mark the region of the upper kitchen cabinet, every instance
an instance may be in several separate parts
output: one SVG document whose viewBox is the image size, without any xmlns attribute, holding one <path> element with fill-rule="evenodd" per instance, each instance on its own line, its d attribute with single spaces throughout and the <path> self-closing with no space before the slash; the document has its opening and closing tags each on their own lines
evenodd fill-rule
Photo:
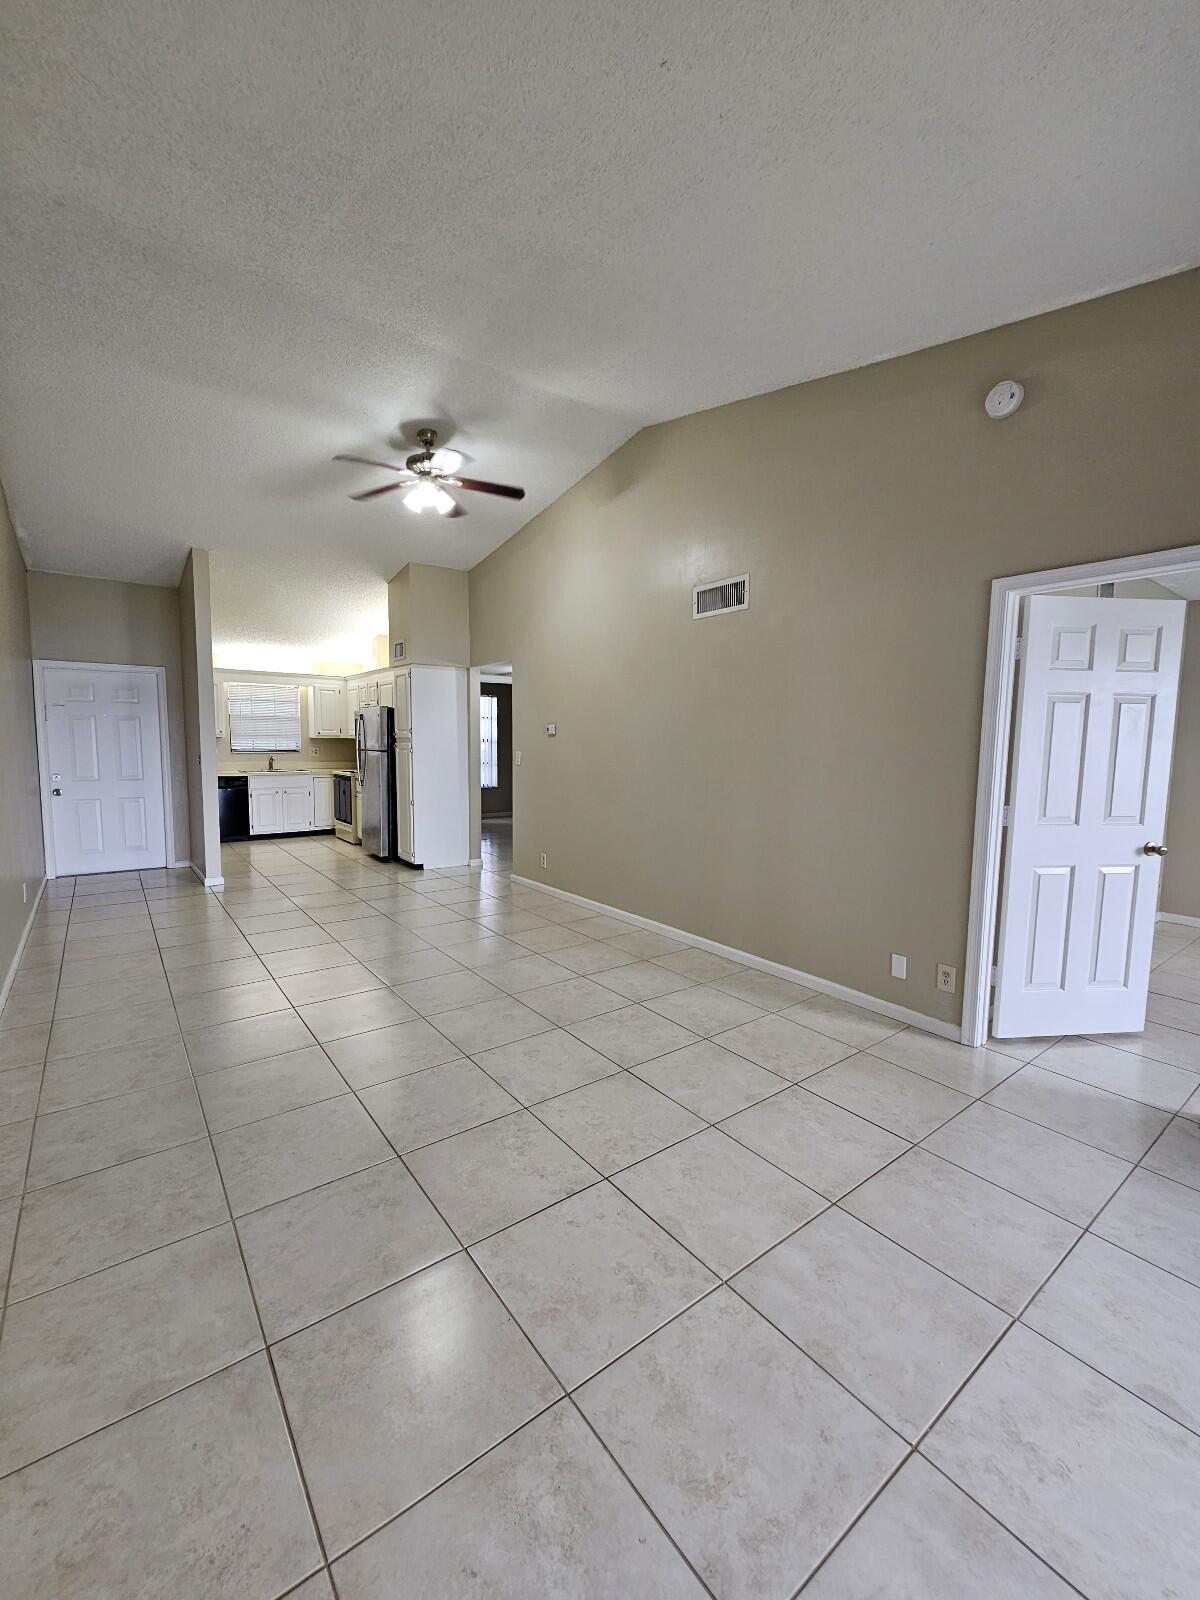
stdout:
<svg viewBox="0 0 1200 1600">
<path fill-rule="evenodd" d="M 310 737 L 348 737 L 353 735 L 353 718 L 348 714 L 347 699 L 347 687 L 344 681 L 331 681 L 327 683 L 313 683 L 309 689 L 309 711 Z"/>
<path fill-rule="evenodd" d="M 409 669 L 403 669 L 395 674 L 393 682 L 393 697 L 395 733 L 398 739 L 410 738 L 412 733 L 411 692 L 411 678 Z"/>
</svg>

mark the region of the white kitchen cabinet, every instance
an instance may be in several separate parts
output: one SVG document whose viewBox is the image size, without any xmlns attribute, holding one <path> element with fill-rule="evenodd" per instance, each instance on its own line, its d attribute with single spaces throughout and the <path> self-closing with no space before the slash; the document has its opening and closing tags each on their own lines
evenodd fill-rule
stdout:
<svg viewBox="0 0 1200 1600">
<path fill-rule="evenodd" d="M 313 832 L 314 802 L 313 785 L 311 775 L 307 775 L 289 782 L 282 787 L 283 832 Z"/>
<path fill-rule="evenodd" d="M 214 678 L 215 733 L 217 738 L 225 738 L 227 729 L 226 714 L 226 695 L 224 681 Z"/>
<path fill-rule="evenodd" d="M 429 867 L 465 865 L 469 854 L 467 734 L 467 672 L 460 668 L 415 666 L 395 676 L 406 680 L 404 693 L 398 692 L 398 709 L 411 710 L 411 737 L 404 737 L 398 728 L 397 774 L 398 852 L 404 860 Z"/>
<path fill-rule="evenodd" d="M 348 684 L 348 716 L 347 721 L 350 738 L 354 736 L 355 722 L 358 714 L 362 707 L 362 685 L 358 683 Z"/>
<path fill-rule="evenodd" d="M 315 775 L 307 773 L 270 773 L 252 774 L 249 779 L 250 831 L 252 835 L 314 832 Z M 331 793 L 328 808 L 332 812 Z"/>
<path fill-rule="evenodd" d="M 414 819 L 412 802 L 413 756 L 411 743 L 406 740 L 398 740 L 396 746 L 396 767 L 397 851 L 403 860 L 416 861 L 415 850 Z"/>
<path fill-rule="evenodd" d="M 312 775 L 313 795 L 313 828 L 320 831 L 332 829 L 334 824 L 333 805 L 333 776 L 328 773 L 316 773 Z"/>
<path fill-rule="evenodd" d="M 283 817 L 282 790 L 276 783 L 265 784 L 257 782 L 252 776 L 249 784 L 250 835 L 283 833 Z"/>
<path fill-rule="evenodd" d="M 394 682 L 393 678 L 389 675 L 379 679 L 377 685 L 378 705 L 383 706 L 394 707 L 395 703 Z"/>
<path fill-rule="evenodd" d="M 377 679 L 371 679 L 361 684 L 361 707 L 372 706 L 379 704 L 379 684 Z"/>
<path fill-rule="evenodd" d="M 411 738 L 412 728 L 411 699 L 411 682 L 409 669 L 394 674 L 393 685 L 394 725 L 397 739 Z"/>
<path fill-rule="evenodd" d="M 309 687 L 309 730 L 311 738 L 348 736 L 346 714 L 347 696 L 345 683 L 315 683 Z"/>
</svg>

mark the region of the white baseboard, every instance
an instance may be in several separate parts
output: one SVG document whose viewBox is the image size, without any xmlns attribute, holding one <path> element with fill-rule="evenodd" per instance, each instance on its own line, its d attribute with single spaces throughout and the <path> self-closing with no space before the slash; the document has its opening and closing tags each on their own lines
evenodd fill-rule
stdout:
<svg viewBox="0 0 1200 1600">
<path fill-rule="evenodd" d="M 1200 917 L 1168 913 L 1159 911 L 1156 921 L 1200 928 Z"/>
<path fill-rule="evenodd" d="M 13 983 L 33 925 L 33 921 L 44 894 L 47 879 L 43 878 L 38 888 L 28 914 L 24 928 L 0 989 L 0 1011 L 7 1001 Z"/>
<path fill-rule="evenodd" d="M 483 863 L 482 857 L 476 858 L 469 858 L 467 865 L 470 867 L 481 867 Z"/>
<path fill-rule="evenodd" d="M 224 880 L 223 876 L 207 878 L 201 868 L 193 862 L 187 863 L 193 872 L 206 888 L 218 889 L 224 887 Z"/>
<path fill-rule="evenodd" d="M 961 1039 L 961 1027 L 846 986 L 632 913 L 513 873 L 511 881 L 568 901 L 599 914 L 608 915 L 641 928 L 652 931 L 810 988 L 887 1017 L 959 1043 Z"/>
</svg>

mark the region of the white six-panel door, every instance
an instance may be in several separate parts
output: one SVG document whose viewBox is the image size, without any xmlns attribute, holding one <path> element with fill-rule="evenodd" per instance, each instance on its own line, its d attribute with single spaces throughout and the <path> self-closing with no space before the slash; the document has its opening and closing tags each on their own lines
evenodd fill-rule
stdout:
<svg viewBox="0 0 1200 1600">
<path fill-rule="evenodd" d="M 1034 596 L 1024 602 L 1023 654 L 1019 671 L 992 1031 L 998 1038 L 1139 1031 L 1144 1027 L 1152 945 L 1166 816 L 1186 601 Z"/>
<path fill-rule="evenodd" d="M 153 671 L 87 666 L 45 666 L 43 671 L 44 749 L 47 763 L 48 827 L 52 839 L 55 870 L 58 876 L 161 867 L 166 864 L 166 833 L 157 676 Z"/>
</svg>

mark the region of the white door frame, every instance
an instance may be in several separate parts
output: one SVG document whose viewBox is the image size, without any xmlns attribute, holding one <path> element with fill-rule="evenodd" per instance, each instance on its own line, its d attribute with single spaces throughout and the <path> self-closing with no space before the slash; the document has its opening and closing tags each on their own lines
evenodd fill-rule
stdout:
<svg viewBox="0 0 1200 1600">
<path fill-rule="evenodd" d="M 180 866 L 175 853 L 173 798 L 170 765 L 170 744 L 167 714 L 165 667 L 133 664 L 98 663 L 44 659 L 33 660 L 35 724 L 38 757 L 43 834 L 47 881 L 58 877 L 54 852 L 53 834 L 50 822 L 50 788 L 45 740 L 46 705 L 44 689 L 44 670 L 49 669 L 77 669 L 100 672 L 132 672 L 153 673 L 156 677 L 164 816 L 164 832 L 167 868 Z"/>
<path fill-rule="evenodd" d="M 992 580 L 976 804 L 961 1035 L 963 1045 L 977 1047 L 987 1043 L 991 980 L 998 911 L 1003 811 L 1009 764 L 1017 641 L 1022 599 L 1031 594 L 1086 585 L 1163 577 L 1200 567 L 1200 544 L 1170 550 L 1052 569 Z"/>
</svg>

